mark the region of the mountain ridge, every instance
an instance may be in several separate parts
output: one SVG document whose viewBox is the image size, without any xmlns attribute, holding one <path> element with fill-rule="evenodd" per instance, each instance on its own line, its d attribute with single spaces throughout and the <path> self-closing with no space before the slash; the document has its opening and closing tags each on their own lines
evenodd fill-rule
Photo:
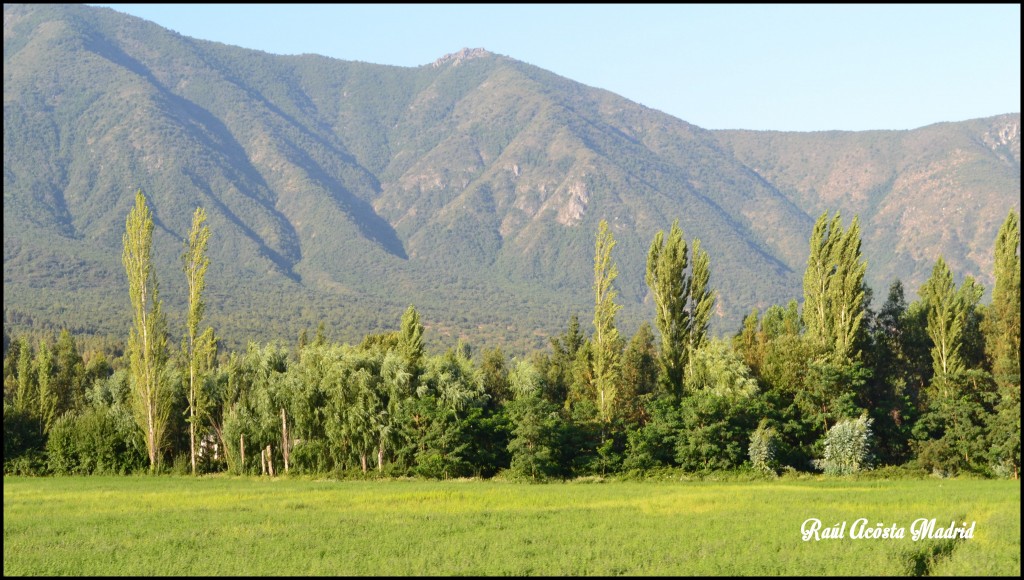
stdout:
<svg viewBox="0 0 1024 580">
<path fill-rule="evenodd" d="M 688 239 L 699 238 L 711 257 L 712 283 L 720 292 L 718 332 L 733 332 L 745 312 L 803 296 L 800 287 L 811 224 L 823 210 L 861 215 L 870 280 L 877 294 L 897 271 L 912 292 L 941 251 L 956 272 L 985 279 L 995 233 L 1009 209 L 1020 209 L 1019 113 L 882 135 L 865 132 L 829 135 L 706 130 L 615 95 L 484 49 L 463 49 L 416 68 L 376 65 L 312 55 L 282 56 L 189 38 L 114 10 L 70 5 L 5 5 L 4 50 L 4 214 L 5 328 L 70 325 L 75 332 L 117 334 L 127 328 L 127 293 L 119 260 L 120 238 L 135 189 L 144 190 L 156 217 L 155 258 L 169 313 L 180 309 L 184 301 L 177 260 L 193 208 L 206 206 L 212 228 L 209 321 L 234 345 L 249 339 L 288 339 L 324 320 L 332 334 L 347 341 L 396 326 L 405 305 L 416 303 L 437 342 L 449 344 L 459 337 L 523 350 L 544 346 L 574 312 L 589 319 L 594 237 L 599 219 L 608 219 L 617 240 L 622 326 L 628 333 L 653 315 L 643 278 L 647 244 L 677 217 Z M 933 196 L 970 196 L 969 206 L 939 219 L 949 234 L 913 233 L 934 217 L 920 189 Z M 885 228 L 898 216 L 906 221 L 895 234 Z M 991 155 L 977 146 L 989 140 Z"/>
</svg>

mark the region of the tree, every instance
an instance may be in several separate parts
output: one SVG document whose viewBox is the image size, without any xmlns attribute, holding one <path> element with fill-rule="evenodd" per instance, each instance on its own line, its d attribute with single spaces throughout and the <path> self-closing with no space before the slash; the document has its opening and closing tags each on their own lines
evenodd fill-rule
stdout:
<svg viewBox="0 0 1024 580">
<path fill-rule="evenodd" d="M 37 392 L 34 374 L 33 355 L 30 342 L 25 335 L 18 340 L 19 348 L 17 363 L 17 389 L 15 393 L 14 408 L 20 412 L 29 412 L 33 405 Z"/>
<path fill-rule="evenodd" d="M 553 458 L 554 433 L 557 416 L 555 406 L 542 397 L 542 376 L 533 365 L 526 361 L 520 361 L 509 374 L 509 382 L 515 398 L 508 405 L 509 414 L 514 424 L 513 437 L 507 446 L 512 455 L 510 467 L 510 473 L 536 481 L 545 479 L 555 472 L 556 465 Z"/>
<path fill-rule="evenodd" d="M 992 294 L 992 303 L 986 318 L 986 333 L 985 350 L 991 366 L 993 375 L 1000 386 L 1006 388 L 1016 385 L 1019 397 L 1020 381 L 1020 342 L 1021 328 L 1020 315 L 1021 311 L 1020 302 L 1021 293 L 1020 282 L 1021 268 L 1019 252 L 1020 239 L 1019 216 L 1011 210 L 998 233 L 994 250 L 994 265 L 995 283 Z"/>
<path fill-rule="evenodd" d="M 411 376 L 407 369 L 407 364 L 402 356 L 392 351 L 387 351 L 381 363 L 382 393 L 384 400 L 383 408 L 376 425 L 378 441 L 378 471 L 383 471 L 383 465 L 386 446 L 395 447 L 400 429 L 400 420 L 403 406 L 411 396 L 410 384 Z"/>
<path fill-rule="evenodd" d="M 871 346 L 868 365 L 873 371 L 873 376 L 865 390 L 861 394 L 860 406 L 869 409 L 878 437 L 879 461 L 892 464 L 902 463 L 907 457 L 910 428 L 915 415 L 918 398 L 923 381 L 916 379 L 910 344 L 913 334 L 907 314 L 908 310 L 902 283 L 898 278 L 890 285 L 886 302 L 871 322 Z"/>
<path fill-rule="evenodd" d="M 480 369 L 483 379 L 484 388 L 489 397 L 488 402 L 496 408 L 512 398 L 509 388 L 506 365 L 505 356 L 500 347 L 483 351 Z"/>
<path fill-rule="evenodd" d="M 216 350 L 212 329 L 208 329 L 202 335 L 198 335 L 198 329 L 205 310 L 203 291 L 205 287 L 205 276 L 209 263 L 206 250 L 210 234 L 209 227 L 204 225 L 206 214 L 204 208 L 197 208 L 193 216 L 192 225 L 182 258 L 188 289 L 188 309 L 183 349 L 187 363 L 188 383 L 187 397 L 189 417 L 190 458 L 193 476 L 197 472 L 196 449 L 196 425 L 203 421 L 208 410 L 208 398 L 203 387 L 203 376 L 209 367 Z"/>
<path fill-rule="evenodd" d="M 646 406 L 653 399 L 657 384 L 658 369 L 657 360 L 657 350 L 654 344 L 654 336 L 649 324 L 644 322 L 631 339 L 623 355 L 622 374 L 621 413 L 624 419 L 632 423 L 643 422 L 646 418 Z"/>
<path fill-rule="evenodd" d="M 554 337 L 549 340 L 553 351 L 550 356 L 540 354 L 539 362 L 535 363 L 538 369 L 544 376 L 544 397 L 558 407 L 566 406 L 571 391 L 573 391 L 574 375 L 573 369 L 578 354 L 585 344 L 586 339 L 580 330 L 578 316 L 574 313 L 570 319 L 568 329 L 559 337 Z"/>
<path fill-rule="evenodd" d="M 922 287 L 920 293 L 927 305 L 927 332 L 933 343 L 932 351 L 934 372 L 937 377 L 952 376 L 967 369 L 962 353 L 966 325 L 982 294 L 982 288 L 969 276 L 965 278 L 958 290 L 955 286 L 951 271 L 940 255 L 935 265 L 931 276 Z"/>
<path fill-rule="evenodd" d="M 40 340 L 35 362 L 35 375 L 38 387 L 38 414 L 45 433 L 48 433 L 58 417 L 58 410 L 59 398 L 55 388 L 53 353 L 45 340 Z"/>
<path fill-rule="evenodd" d="M 655 305 L 655 324 L 661 336 L 661 346 L 658 360 L 660 369 L 659 381 L 665 391 L 679 397 L 682 392 L 683 375 L 686 364 L 688 334 L 686 311 L 686 290 L 690 283 L 686 272 L 687 262 L 687 251 L 686 244 L 677 220 L 672 224 L 667 241 L 664 240 L 664 231 L 657 231 L 648 252 L 645 280 L 652 293 Z"/>
<path fill-rule="evenodd" d="M 666 241 L 662 230 L 657 232 L 648 252 L 645 280 L 653 295 L 656 310 L 655 323 L 661 335 L 661 350 L 659 356 L 659 381 L 664 391 L 679 397 L 681 393 L 688 362 L 695 351 L 704 344 L 715 299 L 714 292 L 709 288 L 710 266 L 708 254 L 701 247 L 699 238 L 692 241 L 692 263 L 688 258 L 687 246 L 677 220 L 674 220 Z"/>
<path fill-rule="evenodd" d="M 55 365 L 54 388 L 58 399 L 57 404 L 57 414 L 59 415 L 71 410 L 75 410 L 82 406 L 84 395 L 84 387 L 83 382 L 85 373 L 83 360 L 74 341 L 68 329 L 62 329 L 54 348 L 54 361 Z"/>
<path fill-rule="evenodd" d="M 162 311 L 156 274 L 151 259 L 153 220 L 142 191 L 137 190 L 135 205 L 126 220 L 122 259 L 126 270 L 133 313 L 133 325 L 130 331 L 127 352 L 130 361 L 133 408 L 136 420 L 145 435 L 151 471 L 155 471 L 161 462 L 161 449 L 167 428 L 171 405 L 171 389 L 163 377 L 167 359 L 166 319 Z"/>
<path fill-rule="evenodd" d="M 419 315 L 414 306 L 410 305 L 406 310 L 401 318 L 401 324 L 399 334 L 400 353 L 405 357 L 409 365 L 409 370 L 412 374 L 414 384 L 422 369 L 422 361 L 424 352 L 423 339 L 424 328 L 420 321 Z"/>
<path fill-rule="evenodd" d="M 692 258 L 691 273 L 687 290 L 688 298 L 686 307 L 688 312 L 687 333 L 687 361 L 692 360 L 693 354 L 705 344 L 711 315 L 715 300 L 715 294 L 710 288 L 710 264 L 707 252 L 702 249 L 699 238 L 692 241 Z"/>
<path fill-rule="evenodd" d="M 830 222 L 825 211 L 815 223 L 810 241 L 810 252 L 804 277 L 804 322 L 809 339 L 839 363 L 859 358 L 860 354 L 854 350 L 859 335 L 864 314 L 866 262 L 861 261 L 861 244 L 858 219 L 855 215 L 849 229 L 844 232 L 838 211 Z"/>
<path fill-rule="evenodd" d="M 593 360 L 593 381 L 599 418 L 606 425 L 611 422 L 621 370 L 621 358 L 622 346 L 618 331 L 615 325 L 615 315 L 621 307 L 614 302 L 617 293 L 613 285 L 618 273 L 617 267 L 611 258 L 611 252 L 616 244 L 606 221 L 601 219 L 595 245 L 594 274 L 595 308 L 594 315 Z"/>
</svg>

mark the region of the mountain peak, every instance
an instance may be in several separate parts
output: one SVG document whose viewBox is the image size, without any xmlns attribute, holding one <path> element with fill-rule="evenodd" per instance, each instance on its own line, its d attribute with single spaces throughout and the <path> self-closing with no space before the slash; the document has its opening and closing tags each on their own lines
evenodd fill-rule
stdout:
<svg viewBox="0 0 1024 580">
<path fill-rule="evenodd" d="M 483 48 L 463 48 L 457 52 L 447 54 L 435 61 L 432 66 L 436 68 L 448 64 L 457 65 L 464 61 L 482 57 L 490 56 L 493 54 Z"/>
</svg>

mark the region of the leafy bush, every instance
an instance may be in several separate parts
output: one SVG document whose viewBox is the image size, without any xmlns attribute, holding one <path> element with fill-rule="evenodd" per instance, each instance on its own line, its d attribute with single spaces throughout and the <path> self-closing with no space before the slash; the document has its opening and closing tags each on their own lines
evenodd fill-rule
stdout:
<svg viewBox="0 0 1024 580">
<path fill-rule="evenodd" d="M 326 473 L 330 471 L 333 465 L 328 444 L 325 440 L 314 439 L 295 444 L 290 453 L 292 467 L 297 474 L 307 474 Z"/>
<path fill-rule="evenodd" d="M 829 430 L 824 439 L 824 457 L 814 462 L 815 467 L 830 475 L 843 475 L 855 473 L 870 467 L 870 453 L 871 433 L 870 426 L 873 421 L 864 413 L 857 420 L 845 419 L 836 424 Z"/>
<path fill-rule="evenodd" d="M 58 418 L 51 429 L 46 446 L 49 467 L 54 473 L 62 474 L 126 473 L 146 468 L 148 462 L 144 441 L 129 412 L 121 406 L 107 407 L 90 407 L 80 414 L 65 414 Z"/>
<path fill-rule="evenodd" d="M 748 453 L 753 469 L 768 474 L 775 475 L 778 465 L 776 455 L 779 439 L 778 435 L 774 428 L 768 426 L 766 421 L 762 420 L 758 427 L 751 435 Z"/>
<path fill-rule="evenodd" d="M 45 440 L 39 420 L 27 411 L 19 411 L 5 401 L 4 406 L 4 474 L 11 474 L 15 473 L 24 474 L 32 473 L 31 465 L 38 460 L 45 445 Z M 19 460 L 26 458 L 23 462 Z"/>
</svg>

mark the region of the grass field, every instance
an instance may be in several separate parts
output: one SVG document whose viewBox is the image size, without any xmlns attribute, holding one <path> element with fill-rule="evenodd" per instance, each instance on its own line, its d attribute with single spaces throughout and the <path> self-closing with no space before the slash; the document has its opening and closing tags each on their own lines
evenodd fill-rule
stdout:
<svg viewBox="0 0 1024 580">
<path fill-rule="evenodd" d="M 4 477 L 4 575 L 759 575 L 1020 575 L 1020 482 L 977 480 L 906 480 L 900 481 L 784 480 L 769 482 L 635 482 L 524 484 L 490 481 L 331 481 L 213 477 Z M 976 521 L 973 539 L 912 541 L 910 525 L 918 518 L 936 519 L 938 527 Z M 859 518 L 907 529 L 903 539 L 852 539 L 850 526 Z M 800 527 L 810 517 L 828 526 L 846 521 L 845 538 L 803 542 Z"/>
</svg>

